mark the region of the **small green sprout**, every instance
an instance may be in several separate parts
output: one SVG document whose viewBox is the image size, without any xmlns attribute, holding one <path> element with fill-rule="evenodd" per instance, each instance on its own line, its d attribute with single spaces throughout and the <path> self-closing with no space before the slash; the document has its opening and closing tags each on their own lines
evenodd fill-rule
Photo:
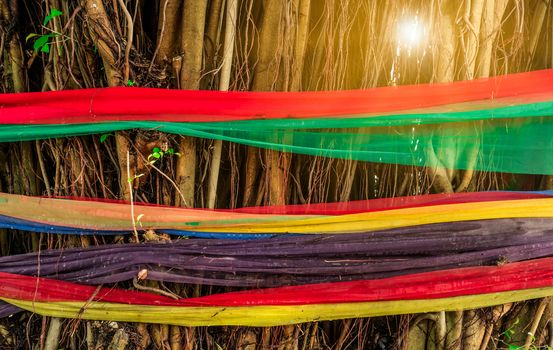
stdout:
<svg viewBox="0 0 553 350">
<path fill-rule="evenodd" d="M 44 27 L 45 26 L 54 18 L 63 15 L 63 12 L 57 9 L 53 8 L 52 8 L 49 15 L 46 16 L 43 22 Z"/>
<path fill-rule="evenodd" d="M 25 42 L 27 42 L 32 39 L 34 40 L 33 44 L 33 48 L 36 53 L 41 52 L 46 53 L 50 53 L 50 40 L 56 37 L 57 35 L 56 33 L 42 34 L 32 33 L 26 36 Z M 63 12 L 54 8 L 50 10 L 50 14 L 46 16 L 43 22 L 43 26 L 46 26 L 52 20 L 56 17 L 62 16 Z"/>
<path fill-rule="evenodd" d="M 149 155 L 147 159 L 150 164 L 153 164 L 158 160 L 162 158 L 167 154 L 168 155 L 175 155 L 180 157 L 180 153 L 176 152 L 175 152 L 173 148 L 169 148 L 165 151 L 164 151 L 157 147 L 154 147 L 151 154 Z"/>
<path fill-rule="evenodd" d="M 109 133 L 105 134 L 102 134 L 100 137 L 100 143 L 104 143 L 107 139 L 110 136 L 114 136 L 113 134 Z"/>
<path fill-rule="evenodd" d="M 133 175 L 135 176 L 131 178 L 130 176 L 127 180 L 130 184 L 131 183 L 136 179 L 140 178 L 141 177 L 145 175 L 143 174 L 136 174 L 138 175 Z"/>
</svg>

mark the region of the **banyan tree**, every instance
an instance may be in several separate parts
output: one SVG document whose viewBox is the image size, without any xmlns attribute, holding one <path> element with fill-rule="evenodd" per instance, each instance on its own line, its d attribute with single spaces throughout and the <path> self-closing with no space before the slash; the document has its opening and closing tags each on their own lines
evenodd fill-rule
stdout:
<svg viewBox="0 0 553 350">
<path fill-rule="evenodd" d="M 356 0 L 0 0 L 0 349 L 437 349 L 551 349 L 553 345 L 553 9 L 551 0 Z"/>
</svg>

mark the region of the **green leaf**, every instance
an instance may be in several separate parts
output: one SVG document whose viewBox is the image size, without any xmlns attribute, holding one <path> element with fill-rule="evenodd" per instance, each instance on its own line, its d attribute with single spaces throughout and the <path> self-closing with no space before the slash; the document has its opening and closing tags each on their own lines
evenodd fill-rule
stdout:
<svg viewBox="0 0 553 350">
<path fill-rule="evenodd" d="M 129 79 L 127 82 L 127 86 L 131 87 L 134 86 L 134 82 L 133 81 Z"/>
<path fill-rule="evenodd" d="M 160 152 L 160 148 L 156 147 L 154 147 L 152 151 L 154 153 Z"/>
<path fill-rule="evenodd" d="M 41 35 L 34 41 L 33 45 L 33 49 L 37 52 L 42 49 L 42 47 L 46 45 L 48 42 L 50 38 L 50 35 Z"/>
<path fill-rule="evenodd" d="M 50 52 L 50 49 L 48 44 L 46 44 L 42 46 L 40 50 L 41 52 L 48 53 Z"/>
<path fill-rule="evenodd" d="M 110 134 L 102 134 L 100 137 L 100 143 L 104 143 Z"/>
<path fill-rule="evenodd" d="M 509 329 L 507 330 L 506 330 L 503 334 L 507 340 L 508 341 L 512 340 L 511 339 L 511 334 L 512 334 L 511 332 L 515 333 L 510 329 Z"/>
<path fill-rule="evenodd" d="M 26 36 L 25 41 L 26 42 L 27 42 L 32 38 L 38 36 L 38 34 L 34 33 L 30 33 L 30 34 Z"/>
<path fill-rule="evenodd" d="M 152 155 L 153 158 L 158 159 L 162 156 L 161 155 L 159 152 L 154 152 Z"/>
<path fill-rule="evenodd" d="M 145 175 L 142 172 L 141 174 L 135 175 L 134 178 L 130 178 L 129 176 L 128 181 L 130 183 L 131 183 L 136 179 L 140 178 L 141 177 Z"/>
<path fill-rule="evenodd" d="M 44 20 L 43 25 L 45 26 L 54 18 L 62 15 L 64 13 L 58 9 L 52 8 L 49 15 L 46 16 Z"/>
</svg>

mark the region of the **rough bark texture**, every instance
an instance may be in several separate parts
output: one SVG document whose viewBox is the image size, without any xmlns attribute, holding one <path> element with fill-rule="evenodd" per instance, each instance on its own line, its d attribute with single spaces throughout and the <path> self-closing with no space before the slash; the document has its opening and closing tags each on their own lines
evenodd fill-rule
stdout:
<svg viewBox="0 0 553 350">
<path fill-rule="evenodd" d="M 178 76 L 180 88 L 190 90 L 199 90 L 202 67 L 202 60 L 203 40 L 190 40 L 190 38 L 203 38 L 204 33 L 207 5 L 207 0 L 200 1 L 185 1 L 183 6 L 182 25 L 180 33 L 180 52 L 182 52 L 182 62 L 180 72 Z M 196 142 L 193 138 L 187 137 L 181 137 L 179 144 L 179 151 L 182 153 L 177 162 L 176 173 L 176 182 L 182 196 L 178 195 L 175 198 L 176 205 L 188 207 L 194 207 L 195 196 L 196 152 Z"/>
</svg>

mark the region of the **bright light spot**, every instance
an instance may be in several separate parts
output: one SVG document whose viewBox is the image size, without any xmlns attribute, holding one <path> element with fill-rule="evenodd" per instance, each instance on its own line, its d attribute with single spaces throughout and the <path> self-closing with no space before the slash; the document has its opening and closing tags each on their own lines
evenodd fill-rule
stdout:
<svg viewBox="0 0 553 350">
<path fill-rule="evenodd" d="M 406 48 L 410 54 L 411 49 L 421 45 L 425 38 L 425 29 L 423 25 L 419 21 L 418 17 L 411 18 L 405 19 L 398 24 L 397 32 L 398 48 Z"/>
<path fill-rule="evenodd" d="M 428 39 L 428 31 L 424 21 L 420 21 L 418 14 L 413 14 L 410 16 L 403 14 L 401 18 L 397 23 L 393 37 L 395 42 L 395 55 L 390 72 L 390 84 L 395 86 L 400 79 L 400 59 L 404 57 L 411 57 L 413 53 L 416 58 L 417 65 L 420 65 L 426 54 Z"/>
<path fill-rule="evenodd" d="M 423 31 L 422 27 L 419 22 L 415 19 L 416 20 L 410 20 L 400 23 L 399 28 L 400 42 L 401 40 L 404 44 L 414 46 L 421 42 L 423 35 Z"/>
</svg>

